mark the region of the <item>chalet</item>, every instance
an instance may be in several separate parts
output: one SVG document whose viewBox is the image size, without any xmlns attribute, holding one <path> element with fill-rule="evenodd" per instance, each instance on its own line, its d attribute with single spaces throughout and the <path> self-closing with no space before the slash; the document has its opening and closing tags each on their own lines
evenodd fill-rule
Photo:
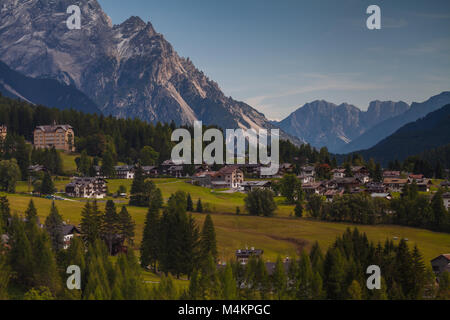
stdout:
<svg viewBox="0 0 450 320">
<path fill-rule="evenodd" d="M 384 171 L 383 174 L 383 178 L 401 178 L 401 172 L 399 171 Z"/>
<path fill-rule="evenodd" d="M 344 190 L 342 189 L 331 189 L 326 191 L 325 190 L 324 196 L 326 197 L 326 201 L 328 202 L 332 202 L 335 197 L 338 197 L 343 195 L 344 194 Z"/>
<path fill-rule="evenodd" d="M 360 184 L 360 182 L 357 178 L 353 177 L 348 177 L 344 178 L 334 179 L 334 180 L 337 184 L 339 188 L 346 188 L 350 189 L 358 187 Z"/>
<path fill-rule="evenodd" d="M 357 179 L 363 184 L 365 184 L 369 182 L 370 180 L 369 174 L 361 173 L 356 173 L 355 172 L 354 177 Z"/>
<path fill-rule="evenodd" d="M 32 175 L 41 172 L 45 172 L 48 170 L 42 165 L 37 164 L 35 165 L 30 165 L 28 168 L 28 173 Z"/>
<path fill-rule="evenodd" d="M 276 264 L 275 262 L 266 262 L 265 265 L 267 272 L 268 276 L 272 276 L 275 270 Z M 282 261 L 285 274 L 289 274 L 290 264 L 291 266 L 291 261 L 288 256 Z"/>
<path fill-rule="evenodd" d="M 315 182 L 315 180 L 314 176 L 306 175 L 302 174 L 298 176 L 297 177 L 303 185 L 304 184 Z"/>
<path fill-rule="evenodd" d="M 64 249 L 68 249 L 72 240 L 74 237 L 75 236 L 79 236 L 81 233 L 79 229 L 76 226 L 68 224 L 64 224 L 62 229 L 64 244 Z"/>
<path fill-rule="evenodd" d="M 444 188 L 450 188 L 450 181 L 445 181 L 441 182 L 440 186 Z"/>
<path fill-rule="evenodd" d="M 241 187 L 242 188 L 244 192 L 249 192 L 260 189 L 270 189 L 271 187 L 271 181 L 264 181 L 258 180 L 260 181 L 246 181 L 242 182 Z"/>
<path fill-rule="evenodd" d="M 227 188 L 238 189 L 244 181 L 244 177 L 243 173 L 238 166 L 234 165 L 229 165 L 231 166 L 226 166 L 222 168 L 218 171 L 212 176 L 212 183 L 213 187 L 220 188 L 225 187 Z"/>
<path fill-rule="evenodd" d="M 354 176 L 358 174 L 361 175 L 369 175 L 369 172 L 367 168 L 363 166 L 352 166 L 351 169 L 352 173 Z"/>
<path fill-rule="evenodd" d="M 53 147 L 58 150 L 70 151 L 71 152 L 75 151 L 74 136 L 74 132 L 72 127 L 68 124 L 62 125 L 57 125 L 55 121 L 53 125 L 37 126 L 34 131 L 34 147 L 38 149 L 41 148 L 49 148 Z"/>
<path fill-rule="evenodd" d="M 160 175 L 169 175 L 168 173 L 168 169 L 170 169 L 172 167 L 177 165 L 176 163 L 171 160 L 165 160 L 163 163 L 162 162 L 158 168 L 158 170 Z"/>
<path fill-rule="evenodd" d="M 158 168 L 155 166 L 142 166 L 143 174 L 148 177 L 154 177 L 158 175 Z"/>
<path fill-rule="evenodd" d="M 450 272 L 450 254 L 442 254 L 432 260 L 431 261 L 432 269 L 434 273 L 438 276 L 443 272 L 448 271 L 446 272 Z"/>
<path fill-rule="evenodd" d="M 383 183 L 388 189 L 394 192 L 401 192 L 403 188 L 408 182 L 408 180 L 407 179 L 397 178 L 384 178 Z"/>
<path fill-rule="evenodd" d="M 428 179 L 424 178 L 426 179 L 413 180 L 414 182 L 415 180 L 419 191 L 425 192 L 429 192 L 432 185 L 432 183 L 431 179 Z"/>
<path fill-rule="evenodd" d="M 239 168 L 247 175 L 257 176 L 260 174 L 260 170 L 261 166 L 258 164 L 242 164 L 244 165 L 239 165 Z"/>
<path fill-rule="evenodd" d="M 301 167 L 301 174 L 306 176 L 310 176 L 314 177 L 316 173 L 315 171 L 315 167 L 313 166 L 305 166 Z"/>
<path fill-rule="evenodd" d="M 331 172 L 333 176 L 333 180 L 334 179 L 344 178 L 345 176 L 345 169 L 341 168 L 335 168 L 337 169 L 333 169 Z"/>
<path fill-rule="evenodd" d="M 241 249 L 236 251 L 235 255 L 238 262 L 243 265 L 246 265 L 251 257 L 257 258 L 261 258 L 261 257 L 263 254 L 263 250 L 259 249 L 252 248 L 250 249 Z"/>
<path fill-rule="evenodd" d="M 294 169 L 294 166 L 290 163 L 282 163 L 281 165 L 280 163 L 278 174 L 281 175 L 292 173 Z"/>
<path fill-rule="evenodd" d="M 191 178 L 191 183 L 198 186 L 207 187 L 209 188 L 212 187 L 212 176 L 216 173 L 211 171 L 206 171 L 204 172 L 199 172 L 194 174 Z"/>
<path fill-rule="evenodd" d="M 371 197 L 374 198 L 383 198 L 388 200 L 392 200 L 392 195 L 389 193 L 371 193 Z"/>
<path fill-rule="evenodd" d="M 176 165 L 169 167 L 166 171 L 166 175 L 168 175 L 172 177 L 180 178 L 183 177 L 184 171 L 183 165 Z"/>
<path fill-rule="evenodd" d="M 322 190 L 322 184 L 319 182 L 312 182 L 314 183 L 303 184 L 302 186 L 302 190 L 307 194 L 320 194 Z"/>
<path fill-rule="evenodd" d="M 448 210 L 450 209 L 450 193 L 448 192 L 442 195 L 445 208 Z"/>
<path fill-rule="evenodd" d="M 388 189 L 383 183 L 377 182 L 370 182 L 366 184 L 366 192 L 371 193 L 386 193 Z"/>
<path fill-rule="evenodd" d="M 410 181 L 415 180 L 420 180 L 424 179 L 424 175 L 422 174 L 410 174 L 408 177 L 408 178 Z"/>
<path fill-rule="evenodd" d="M 116 178 L 119 179 L 133 179 L 135 174 L 135 167 L 131 165 L 124 165 L 120 166 L 114 166 Z"/>
<path fill-rule="evenodd" d="M 0 140 L 4 140 L 6 138 L 7 134 L 7 127 L 3 125 L 0 125 Z"/>
<path fill-rule="evenodd" d="M 74 177 L 70 183 L 65 186 L 65 192 L 68 196 L 78 198 L 86 198 L 101 199 L 105 197 L 107 192 L 106 180 L 102 178 L 98 177 Z"/>
</svg>

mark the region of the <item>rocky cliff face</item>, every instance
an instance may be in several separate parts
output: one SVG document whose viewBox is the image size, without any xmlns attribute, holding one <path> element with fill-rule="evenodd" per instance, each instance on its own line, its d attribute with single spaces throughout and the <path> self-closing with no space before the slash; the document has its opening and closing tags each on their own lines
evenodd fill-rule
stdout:
<svg viewBox="0 0 450 320">
<path fill-rule="evenodd" d="M 132 17 L 119 25 L 112 25 L 110 19 L 102 10 L 96 0 L 2 0 L 0 7 L 0 58 L 12 68 L 29 76 L 56 79 L 67 84 L 72 84 L 91 98 L 105 114 L 109 114 L 119 117 L 137 117 L 143 120 L 169 122 L 173 120 L 178 124 L 190 124 L 195 120 L 201 120 L 206 124 L 214 124 L 224 128 L 275 128 L 265 116 L 246 104 L 225 96 L 217 84 L 209 79 L 187 59 L 180 57 L 163 35 L 156 32 L 150 22 L 146 23 L 137 17 Z M 69 30 L 66 25 L 66 21 L 69 16 L 66 12 L 67 7 L 74 4 L 81 8 L 81 30 Z M 289 137 L 282 133 L 283 138 Z"/>
</svg>

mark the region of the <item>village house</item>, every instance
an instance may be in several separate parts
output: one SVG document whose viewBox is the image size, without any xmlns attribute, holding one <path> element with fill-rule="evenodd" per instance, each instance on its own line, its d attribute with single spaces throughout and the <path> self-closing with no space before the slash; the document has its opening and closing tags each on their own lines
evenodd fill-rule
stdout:
<svg viewBox="0 0 450 320">
<path fill-rule="evenodd" d="M 63 247 L 65 250 L 69 248 L 71 242 L 74 237 L 74 236 L 78 236 L 81 235 L 81 232 L 76 226 L 68 224 L 64 224 L 62 230 L 63 235 L 64 247 Z"/>
<path fill-rule="evenodd" d="M 260 181 L 246 181 L 242 182 L 241 187 L 244 192 L 249 192 L 260 189 L 266 189 L 270 190 L 271 188 L 271 181 L 264 181 L 258 180 Z"/>
<path fill-rule="evenodd" d="M 315 182 L 315 180 L 314 176 L 311 176 L 302 174 L 298 176 L 297 177 L 303 185 L 304 184 Z"/>
<path fill-rule="evenodd" d="M 243 265 L 246 265 L 251 257 L 257 258 L 261 258 L 261 257 L 263 254 L 263 250 L 259 249 L 256 249 L 252 247 L 251 249 L 240 249 L 236 251 L 235 255 L 238 262 L 239 263 Z"/>
<path fill-rule="evenodd" d="M 4 140 L 6 138 L 7 134 L 7 127 L 3 125 L 0 125 L 0 140 Z"/>
<path fill-rule="evenodd" d="M 448 254 L 442 254 L 432 260 L 431 261 L 432 269 L 436 276 L 438 276 L 443 272 L 448 271 L 446 272 L 450 272 L 450 253 Z"/>
<path fill-rule="evenodd" d="M 35 128 L 34 133 L 34 147 L 39 149 L 40 148 L 49 148 L 53 147 L 58 150 L 62 150 L 67 152 L 71 152 L 75 151 L 74 138 L 74 132 L 72 127 L 68 124 L 62 125 L 57 125 L 55 121 L 53 125 L 49 125 L 39 126 Z"/>
<path fill-rule="evenodd" d="M 339 188 L 350 189 L 356 188 L 356 187 L 360 186 L 360 182 L 357 178 L 353 177 L 348 177 L 344 178 L 334 179 Z"/>
<path fill-rule="evenodd" d="M 408 177 L 408 178 L 410 181 L 415 180 L 420 180 L 424 179 L 424 175 L 422 174 L 410 174 Z"/>
<path fill-rule="evenodd" d="M 293 173 L 294 167 L 291 163 L 283 163 L 279 165 L 278 175 L 283 176 L 283 175 Z"/>
<path fill-rule="evenodd" d="M 401 178 L 401 172 L 399 171 L 384 171 L 383 174 L 383 178 Z"/>
<path fill-rule="evenodd" d="M 260 164 L 240 164 L 239 167 L 244 173 L 245 175 L 254 176 L 259 176 L 260 174 L 260 168 L 261 168 Z"/>
<path fill-rule="evenodd" d="M 432 183 L 431 179 L 428 179 L 425 178 L 421 179 L 417 179 L 419 180 L 414 179 L 413 181 L 416 181 L 417 186 L 419 191 L 424 192 L 429 192 L 432 185 Z"/>
<path fill-rule="evenodd" d="M 148 177 L 156 177 L 158 174 L 158 170 L 157 166 L 142 166 L 143 174 Z"/>
<path fill-rule="evenodd" d="M 369 175 L 369 172 L 367 168 L 363 166 L 352 166 L 351 169 L 353 175 Z"/>
<path fill-rule="evenodd" d="M 321 182 L 312 182 L 314 183 L 303 184 L 302 186 L 302 190 L 307 194 L 321 194 L 322 188 L 322 186 Z"/>
<path fill-rule="evenodd" d="M 117 179 L 134 179 L 135 171 L 135 167 L 130 165 L 124 165 L 120 166 L 116 166 L 114 167 L 115 171 L 115 175 Z"/>
<path fill-rule="evenodd" d="M 235 165 L 227 166 L 222 168 L 218 171 L 212 177 L 212 184 L 218 188 L 222 188 L 224 186 L 228 188 L 236 189 L 240 188 L 241 185 L 244 181 L 244 177 L 243 173 L 239 168 L 239 167 Z"/>
<path fill-rule="evenodd" d="M 370 182 L 366 184 L 366 192 L 371 193 L 385 193 L 389 190 L 388 189 L 383 183 L 379 182 Z"/>
<path fill-rule="evenodd" d="M 326 197 L 326 201 L 328 202 L 332 202 L 335 197 L 338 197 L 343 195 L 344 194 L 344 190 L 342 189 L 330 189 L 326 191 L 325 190 L 324 196 Z"/>
<path fill-rule="evenodd" d="M 179 178 L 183 177 L 184 173 L 184 170 L 183 165 L 176 165 L 172 166 L 167 169 L 165 174 L 169 176 Z"/>
<path fill-rule="evenodd" d="M 70 183 L 66 185 L 65 192 L 68 196 L 78 198 L 86 198 L 101 199 L 105 197 L 107 192 L 106 180 L 102 178 L 98 177 L 74 177 Z"/>
<path fill-rule="evenodd" d="M 449 210 L 450 208 L 450 194 L 449 192 L 442 194 L 443 200 L 443 202 L 446 209 Z"/>
<path fill-rule="evenodd" d="M 341 168 L 337 168 L 332 170 L 331 171 L 333 178 L 334 179 L 344 178 L 345 176 L 345 169 Z"/>
<path fill-rule="evenodd" d="M 444 181 L 440 183 L 440 187 L 445 188 L 450 188 L 450 181 Z"/>
<path fill-rule="evenodd" d="M 315 167 L 313 166 L 305 166 L 301 167 L 301 174 L 305 176 L 309 176 L 314 177 L 316 173 L 315 171 Z"/>
<path fill-rule="evenodd" d="M 408 182 L 408 180 L 407 179 L 397 178 L 384 178 L 383 182 L 390 191 L 395 192 L 401 192 L 403 188 Z"/>
</svg>

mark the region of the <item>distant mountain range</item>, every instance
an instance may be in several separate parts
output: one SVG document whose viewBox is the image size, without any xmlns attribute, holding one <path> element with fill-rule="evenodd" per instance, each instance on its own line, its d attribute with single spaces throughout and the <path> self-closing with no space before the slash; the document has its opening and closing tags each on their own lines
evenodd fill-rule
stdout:
<svg viewBox="0 0 450 320">
<path fill-rule="evenodd" d="M 448 91 L 432 97 L 426 101 L 421 103 L 414 102 L 407 111 L 397 116 L 388 119 L 377 124 L 368 130 L 359 137 L 355 139 L 350 143 L 339 150 L 340 153 L 346 153 L 369 148 L 395 132 L 399 128 L 408 123 L 415 121 L 420 118 L 425 116 L 429 113 L 434 111 L 450 103 L 450 92 Z"/>
<path fill-rule="evenodd" d="M 450 92 L 444 92 L 421 103 L 413 103 L 410 107 L 406 102 L 380 101 L 372 101 L 366 111 L 362 111 L 354 106 L 346 103 L 338 105 L 322 100 L 308 103 L 295 111 L 282 121 L 273 123 L 288 133 L 306 141 L 316 148 L 326 146 L 331 153 L 349 153 L 357 150 L 368 149 L 397 130 L 405 124 L 414 121 L 443 106 L 450 103 Z"/>
<path fill-rule="evenodd" d="M 366 159 L 372 158 L 376 161 L 386 165 L 388 161 L 396 159 L 402 161 L 409 156 L 419 154 L 431 149 L 450 144 L 450 103 L 442 108 L 430 113 L 424 117 L 414 122 L 409 123 L 403 126 L 397 131 L 368 150 L 356 151 Z"/>
<path fill-rule="evenodd" d="M 119 117 L 139 118 L 151 122 L 169 122 L 173 121 L 177 124 L 191 124 L 195 120 L 201 120 L 207 125 L 216 125 L 223 128 L 261 128 L 270 129 L 275 128 L 264 115 L 246 104 L 225 96 L 217 84 L 196 68 L 190 60 L 179 56 L 163 35 L 156 32 L 150 22 L 146 23 L 137 17 L 132 17 L 121 24 L 113 26 L 109 17 L 104 13 L 96 0 L 66 0 L 52 1 L 30 0 L 2 0 L 0 11 L 0 58 L 13 69 L 31 77 L 50 78 L 69 85 L 73 85 L 93 100 L 104 114 Z M 65 22 L 68 17 L 65 10 L 74 3 L 80 7 L 82 15 L 82 25 L 80 30 L 69 30 Z M 282 132 L 281 137 L 290 139 L 299 145 L 301 141 Z"/>
<path fill-rule="evenodd" d="M 325 146 L 332 152 L 336 152 L 362 134 L 369 128 L 382 121 L 405 112 L 410 107 L 404 102 L 393 102 L 389 101 L 385 102 L 377 101 L 371 102 L 367 112 L 364 112 L 352 105 L 346 103 L 338 105 L 322 100 L 308 103 L 294 112 L 282 121 L 273 123 L 288 133 L 305 140 L 313 146 L 319 148 Z"/>
<path fill-rule="evenodd" d="M 0 92 L 5 96 L 26 101 L 36 105 L 42 105 L 62 109 L 72 109 L 89 113 L 94 113 L 101 114 L 101 112 L 93 101 L 83 93 L 79 91 L 76 87 L 62 84 L 56 80 L 50 79 L 36 79 L 24 76 L 20 73 L 10 69 L 7 65 L 0 61 Z"/>
</svg>

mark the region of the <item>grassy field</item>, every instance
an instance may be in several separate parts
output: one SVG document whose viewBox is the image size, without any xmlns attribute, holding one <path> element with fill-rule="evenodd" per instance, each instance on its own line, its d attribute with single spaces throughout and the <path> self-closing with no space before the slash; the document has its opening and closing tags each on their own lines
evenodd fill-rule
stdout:
<svg viewBox="0 0 450 320">
<path fill-rule="evenodd" d="M 292 256 L 298 253 L 301 248 L 309 249 L 313 242 L 317 240 L 324 249 L 328 247 L 338 235 L 342 234 L 348 227 L 354 227 L 355 225 L 343 223 L 335 223 L 312 220 L 307 218 L 298 219 L 289 216 L 293 209 L 291 206 L 280 206 L 276 217 L 268 218 L 234 214 L 236 206 L 243 206 L 244 194 L 231 194 L 212 192 L 208 189 L 190 185 L 180 180 L 159 180 L 158 185 L 161 189 L 165 198 L 177 190 L 183 190 L 190 193 L 195 201 L 200 197 L 203 203 L 210 203 L 213 210 L 213 219 L 216 229 L 218 243 L 219 257 L 224 260 L 232 258 L 236 249 L 246 247 L 256 247 L 264 250 L 264 257 L 272 261 L 279 255 L 284 256 Z M 393 239 L 393 237 L 408 238 L 410 245 L 417 244 L 427 261 L 442 253 L 450 253 L 450 234 L 437 233 L 425 230 L 396 226 L 357 226 L 361 231 L 366 232 L 370 240 L 384 242 L 386 238 Z M 77 201 L 56 201 L 60 213 L 68 223 L 78 224 L 84 203 Z M 136 244 L 140 243 L 146 212 L 146 208 L 127 207 L 136 222 Z M 19 214 L 24 213 L 31 196 L 13 194 L 8 196 L 12 211 Z M 46 199 L 33 197 L 42 223 L 49 212 L 51 201 Z M 127 183 L 132 181 L 121 180 L 114 180 L 109 183 L 109 187 Z M 204 214 L 193 213 L 199 224 L 203 224 Z M 99 207 L 103 209 L 105 201 L 99 201 Z M 117 206 L 125 205 L 122 203 Z"/>
</svg>

